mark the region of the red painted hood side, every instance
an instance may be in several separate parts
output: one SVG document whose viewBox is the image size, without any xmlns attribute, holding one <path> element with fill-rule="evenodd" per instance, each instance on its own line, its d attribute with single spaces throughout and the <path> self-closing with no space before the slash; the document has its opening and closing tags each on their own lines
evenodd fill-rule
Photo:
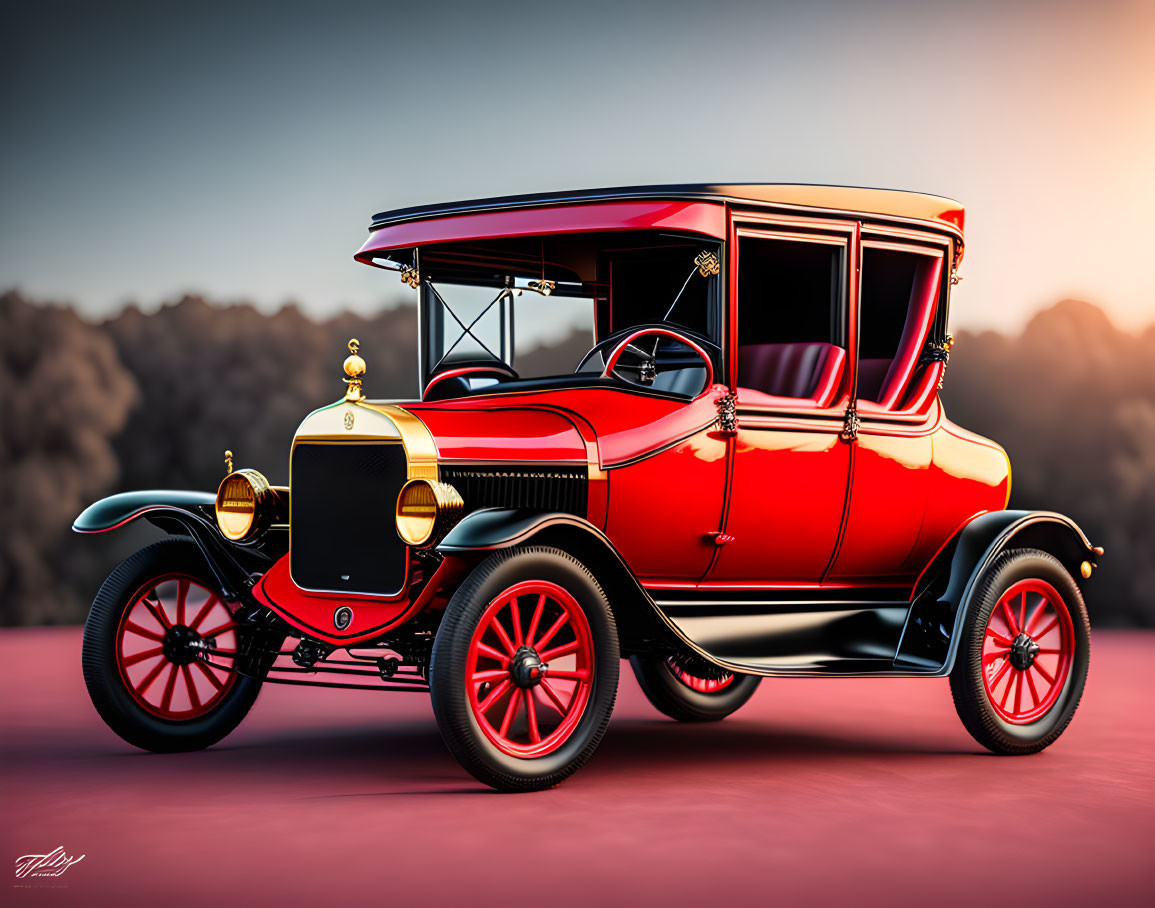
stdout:
<svg viewBox="0 0 1155 908">
<path fill-rule="evenodd" d="M 422 419 L 434 438 L 439 461 L 470 461 L 569 462 L 588 463 L 587 447 L 573 419 L 551 409 L 521 405 L 515 400 L 507 400 L 478 407 L 465 400 L 431 404 L 407 404 L 402 406 Z"/>
</svg>

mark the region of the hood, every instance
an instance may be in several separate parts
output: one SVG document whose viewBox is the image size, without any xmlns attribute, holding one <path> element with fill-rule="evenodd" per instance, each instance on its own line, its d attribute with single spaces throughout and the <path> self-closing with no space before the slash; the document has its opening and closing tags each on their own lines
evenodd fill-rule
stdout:
<svg viewBox="0 0 1155 908">
<path fill-rule="evenodd" d="M 449 406 L 416 403 L 400 405 L 402 409 L 420 419 L 431 434 L 439 461 L 486 462 L 496 461 L 561 463 L 572 462 L 584 464 L 588 462 L 586 444 L 573 421 L 562 413 L 541 407 L 518 406 L 474 408 L 457 404 Z"/>
</svg>

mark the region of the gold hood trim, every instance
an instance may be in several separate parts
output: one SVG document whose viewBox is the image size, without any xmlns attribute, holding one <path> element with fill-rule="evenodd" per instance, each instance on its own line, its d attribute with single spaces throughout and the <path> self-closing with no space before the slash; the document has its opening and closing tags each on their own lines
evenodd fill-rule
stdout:
<svg viewBox="0 0 1155 908">
<path fill-rule="evenodd" d="M 342 400 L 317 410 L 307 416 L 299 426 L 293 440 L 293 448 L 299 443 L 339 444 L 344 442 L 367 443 L 402 443 L 405 447 L 408 480 L 421 478 L 438 481 L 437 451 L 433 438 L 427 427 L 417 416 L 398 406 L 382 402 Z"/>
</svg>

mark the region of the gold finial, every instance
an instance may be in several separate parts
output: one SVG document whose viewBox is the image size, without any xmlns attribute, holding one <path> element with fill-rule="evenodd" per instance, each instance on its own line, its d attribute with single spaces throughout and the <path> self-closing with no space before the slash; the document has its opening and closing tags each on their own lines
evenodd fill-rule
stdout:
<svg viewBox="0 0 1155 908">
<path fill-rule="evenodd" d="M 694 260 L 694 263 L 697 267 L 699 274 L 703 277 L 717 276 L 720 272 L 720 262 L 718 258 L 714 253 L 704 249 Z"/>
<path fill-rule="evenodd" d="M 351 354 L 344 362 L 343 368 L 347 376 L 345 380 L 347 387 L 345 398 L 349 401 L 359 401 L 363 398 L 361 377 L 366 373 L 366 364 L 363 358 L 358 355 L 359 341 L 355 337 L 348 342 L 348 348 Z"/>
<path fill-rule="evenodd" d="M 224 451 L 225 459 L 226 475 L 233 473 L 233 452 L 229 450 Z"/>
</svg>

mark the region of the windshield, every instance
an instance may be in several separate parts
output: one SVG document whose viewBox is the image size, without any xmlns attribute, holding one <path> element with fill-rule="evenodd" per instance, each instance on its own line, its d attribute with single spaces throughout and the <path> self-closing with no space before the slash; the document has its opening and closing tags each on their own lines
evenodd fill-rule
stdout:
<svg viewBox="0 0 1155 908">
<path fill-rule="evenodd" d="M 510 365 L 523 378 L 544 376 L 570 371 L 596 341 L 594 297 L 590 296 L 541 296 L 538 292 L 519 290 L 496 290 L 488 286 L 431 282 L 425 291 L 434 299 L 424 308 L 429 317 L 425 329 L 430 375 L 465 364 L 497 360 Z"/>
<path fill-rule="evenodd" d="M 638 326 L 659 325 L 718 344 L 721 321 L 719 268 L 722 246 L 714 239 L 640 231 L 457 242 L 389 253 L 382 265 L 400 270 L 419 290 L 422 387 L 438 374 L 473 366 L 506 367 L 518 379 L 569 375 L 586 359 L 583 371 L 599 372 L 608 351 L 600 349 L 587 360 L 590 351 L 608 338 Z"/>
</svg>

